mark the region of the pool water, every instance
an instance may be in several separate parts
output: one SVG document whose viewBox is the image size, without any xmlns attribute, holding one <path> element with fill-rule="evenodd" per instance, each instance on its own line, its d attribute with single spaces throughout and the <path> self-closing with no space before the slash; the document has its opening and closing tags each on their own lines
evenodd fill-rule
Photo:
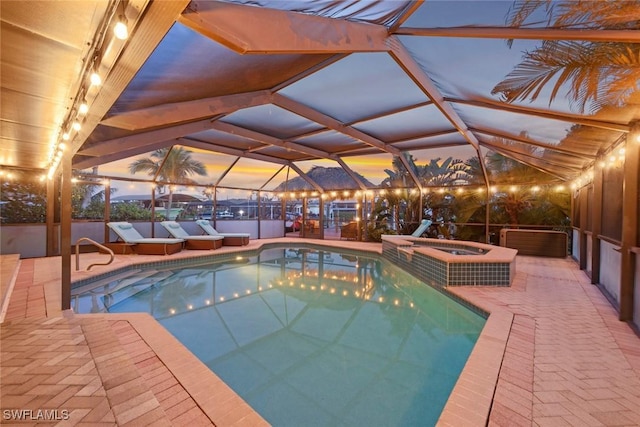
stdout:
<svg viewBox="0 0 640 427">
<path fill-rule="evenodd" d="M 98 283 L 99 287 L 83 286 L 73 300 L 76 312 L 149 312 L 156 319 L 274 426 L 427 426 L 435 424 L 485 322 L 484 318 L 379 258 L 371 255 L 309 249 L 270 248 L 250 258 L 236 258 L 214 263 L 176 268 L 140 270 Z"/>
</svg>

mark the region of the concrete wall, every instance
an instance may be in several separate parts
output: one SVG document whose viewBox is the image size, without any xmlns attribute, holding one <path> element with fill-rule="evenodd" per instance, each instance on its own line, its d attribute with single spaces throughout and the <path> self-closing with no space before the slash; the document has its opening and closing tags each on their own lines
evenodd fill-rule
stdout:
<svg viewBox="0 0 640 427">
<path fill-rule="evenodd" d="M 615 250 L 618 246 L 601 240 L 600 243 L 601 252 L 600 267 L 600 283 L 615 300 L 619 306 L 620 300 L 620 289 L 621 253 Z"/>
<path fill-rule="evenodd" d="M 71 239 L 72 245 L 76 244 L 77 240 L 84 237 L 89 238 L 99 243 L 103 243 L 104 241 L 105 223 L 100 221 L 98 222 L 76 222 L 72 223 L 71 234 Z M 86 244 L 86 242 L 81 242 L 81 244 Z"/>
<path fill-rule="evenodd" d="M 46 256 L 46 228 L 45 224 L 22 224 L 20 225 L 4 225 L 0 226 L 0 253 L 5 254 L 20 254 L 21 258 L 43 257 Z"/>
</svg>

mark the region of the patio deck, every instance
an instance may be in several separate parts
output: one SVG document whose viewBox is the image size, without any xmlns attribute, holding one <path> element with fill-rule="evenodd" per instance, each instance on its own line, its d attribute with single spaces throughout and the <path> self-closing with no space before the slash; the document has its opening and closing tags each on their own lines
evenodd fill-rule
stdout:
<svg viewBox="0 0 640 427">
<path fill-rule="evenodd" d="M 1 406 L 4 424 L 22 416 L 29 419 L 19 425 L 43 425 L 89 423 L 93 425 L 180 425 L 257 426 L 268 424 L 240 398 L 147 314 L 80 315 L 60 311 L 60 257 L 17 260 L 3 257 L 2 291 L 10 287 L 6 280 L 15 281 L 4 321 L 0 328 Z M 552 259 L 518 256 L 514 285 L 509 288 L 472 287 L 450 289 L 459 296 L 492 313 L 440 419 L 440 425 L 467 426 L 503 425 L 516 426 L 640 426 L 640 339 L 628 325 L 617 320 L 617 314 L 606 299 L 571 259 Z M 145 255 L 118 255 L 110 267 L 94 267 L 91 272 L 72 272 L 72 281 L 130 264 L 164 257 Z M 266 242 L 301 242 L 297 238 L 254 240 L 246 247 L 223 247 L 216 251 L 235 251 L 256 248 Z M 380 251 L 380 244 L 340 241 L 339 246 Z M 93 253 L 81 255 L 81 268 L 105 256 Z M 171 258 L 202 255 L 202 251 L 182 251 Z M 16 275 L 6 274 L 5 268 L 12 265 L 18 270 Z M 37 415 L 54 417 L 58 420 L 34 419 Z M 337 245 L 335 241 L 317 241 L 326 245 Z"/>
</svg>

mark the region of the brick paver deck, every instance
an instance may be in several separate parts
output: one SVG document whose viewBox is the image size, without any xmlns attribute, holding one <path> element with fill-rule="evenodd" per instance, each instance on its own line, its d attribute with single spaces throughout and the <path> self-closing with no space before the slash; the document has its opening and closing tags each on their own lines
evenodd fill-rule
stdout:
<svg viewBox="0 0 640 427">
<path fill-rule="evenodd" d="M 13 290 L 0 331 L 0 407 L 3 425 L 188 425 L 249 426 L 268 425 L 263 419 L 147 314 L 81 315 L 60 311 L 60 258 L 40 258 L 11 261 L 20 268 L 14 276 Z M 640 339 L 626 323 L 618 322 L 615 310 L 572 260 L 518 257 L 516 278 L 511 288 L 465 287 L 450 289 L 457 295 L 490 312 L 490 317 L 440 419 L 439 425 L 467 426 L 640 426 Z M 159 258 L 154 256 L 122 255 L 110 266 L 71 273 L 75 280 L 134 263 Z M 323 241 L 323 243 L 379 251 L 379 244 Z M 81 267 L 93 263 L 100 254 L 82 254 Z M 171 257 L 202 255 L 201 251 L 184 251 Z M 254 248 L 269 240 L 251 241 L 250 247 Z M 234 251 L 243 249 L 224 247 L 218 251 Z M 17 423 L 18 416 L 31 418 Z"/>
</svg>

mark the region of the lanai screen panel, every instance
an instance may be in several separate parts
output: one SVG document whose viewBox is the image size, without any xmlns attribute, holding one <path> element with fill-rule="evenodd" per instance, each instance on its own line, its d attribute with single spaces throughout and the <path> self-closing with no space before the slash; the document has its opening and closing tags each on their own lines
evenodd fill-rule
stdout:
<svg viewBox="0 0 640 427">
<path fill-rule="evenodd" d="M 400 141 L 441 132 L 456 131 L 452 125 L 442 114 L 435 105 L 431 104 L 425 106 L 421 106 L 407 110 L 366 121 L 357 123 L 354 127 L 362 131 L 379 139 L 390 142 Z"/>
<path fill-rule="evenodd" d="M 216 153 L 210 151 L 183 146 L 175 146 L 190 152 L 193 160 L 201 162 L 206 169 L 206 175 L 202 176 L 194 174 L 189 175 L 189 178 L 196 182 L 197 184 L 210 186 L 214 185 L 237 158 L 237 156 L 228 155 Z"/>
<path fill-rule="evenodd" d="M 602 213 L 601 234 L 620 243 L 622 239 L 623 201 L 624 163 L 624 161 L 617 160 L 608 164 L 602 171 L 603 186 L 602 191 L 602 207 L 603 205 Z M 585 205 L 584 209 L 588 208 Z"/>
<path fill-rule="evenodd" d="M 379 186 L 382 181 L 388 177 L 388 174 L 384 171 L 387 169 L 393 169 L 392 160 L 393 162 L 393 155 L 384 153 L 362 156 L 346 156 L 342 158 L 346 165 L 356 172 L 367 178 L 367 180 L 376 186 Z"/>
<path fill-rule="evenodd" d="M 323 190 L 355 189 L 359 188 L 358 184 L 348 175 L 336 161 L 325 159 L 318 159 L 308 161 L 296 162 L 296 166 L 300 168 L 307 176 L 319 185 Z"/>
<path fill-rule="evenodd" d="M 111 179 L 109 183 L 111 193 L 110 198 L 112 202 L 132 200 L 150 200 L 154 191 L 157 197 L 161 196 L 160 191 L 164 192 L 165 188 L 158 187 L 151 183 L 139 182 L 134 182 L 126 180 Z M 183 188 L 177 188 L 176 192 L 182 192 Z M 98 191 L 104 191 L 104 187 L 100 187 Z"/>
<path fill-rule="evenodd" d="M 408 6 L 411 2 L 406 0 L 399 0 L 383 2 L 370 0 L 348 1 L 321 0 L 223 0 L 228 3 L 245 4 L 289 11 L 293 11 L 327 17 L 337 19 L 344 19 L 357 20 L 385 25 L 389 25 L 396 21 L 398 14 Z"/>
<path fill-rule="evenodd" d="M 241 158 L 233 166 L 220 182 L 219 186 L 250 189 L 259 189 L 268 182 L 271 177 L 275 175 L 282 166 L 277 164 L 248 158 Z"/>
<path fill-rule="evenodd" d="M 467 145 L 456 147 L 448 147 L 433 149 L 412 150 L 407 152 L 412 155 L 417 165 L 425 165 L 431 162 L 432 160 L 440 162 L 443 160 L 450 158 L 459 160 L 466 162 L 467 160 L 478 156 L 477 152 L 471 145 L 467 144 Z"/>
<path fill-rule="evenodd" d="M 287 179 L 287 175 L 290 179 L 298 176 L 298 174 L 292 169 L 287 166 L 283 167 L 266 182 L 262 186 L 261 190 L 269 191 L 273 194 L 277 196 L 279 192 L 284 191 L 283 186 L 279 188 Z"/>
<path fill-rule="evenodd" d="M 465 170 L 464 163 L 470 159 L 477 156 L 477 152 L 471 145 L 467 144 L 466 146 L 447 148 L 433 149 L 413 150 L 409 152 L 413 158 L 413 162 L 417 167 L 418 171 L 418 175 L 423 185 L 432 186 L 443 186 L 464 185 L 476 178 L 482 182 L 482 176 L 476 177 L 470 176 L 462 171 Z M 458 168 L 461 172 L 455 172 Z"/>
<path fill-rule="evenodd" d="M 268 89 L 301 72 L 306 68 L 325 59 L 329 55 L 291 55 L 287 54 L 273 55 L 241 55 L 218 43 L 180 24 L 176 23 L 144 64 L 134 79 L 110 111 L 109 115 L 172 102 L 178 102 L 237 93 Z"/>
<path fill-rule="evenodd" d="M 223 152 L 224 148 L 229 148 L 235 150 L 253 150 L 257 148 L 265 146 L 263 142 L 231 133 L 215 130 L 214 129 L 190 134 L 189 136 L 180 141 L 186 145 L 196 146 L 214 151 L 219 151 Z"/>
<path fill-rule="evenodd" d="M 357 53 L 348 56 L 283 89 L 278 93 L 304 104 L 345 124 L 350 124 L 391 110 L 403 108 L 428 101 L 427 97 L 422 93 L 387 53 Z"/>
<path fill-rule="evenodd" d="M 457 104 L 453 106 L 463 119 L 472 130 L 492 130 L 514 136 L 521 136 L 525 135 L 543 144 L 555 145 L 567 135 L 567 129 L 572 125 L 565 121 L 548 119 L 524 114 L 490 109 L 466 105 Z"/>
<path fill-rule="evenodd" d="M 219 211 L 220 210 L 227 210 L 231 205 L 239 203 L 243 204 L 247 201 L 251 199 L 254 193 L 250 190 L 240 189 L 234 189 L 222 187 L 220 188 L 216 188 L 216 198 Z M 245 213 L 249 210 L 247 209 Z"/>
<path fill-rule="evenodd" d="M 323 129 L 319 125 L 301 116 L 279 107 L 271 104 L 242 109 L 224 117 L 221 121 L 232 124 L 283 140 L 295 137 L 302 134 Z"/>
<path fill-rule="evenodd" d="M 403 25 L 403 27 L 445 27 L 468 26 L 504 26 L 507 14 L 512 2 L 508 1 L 494 0 L 492 1 L 467 1 L 462 5 L 461 2 L 453 1 L 425 1 L 409 18 Z M 461 5 L 464 6 L 464 13 L 461 13 Z"/>
<path fill-rule="evenodd" d="M 331 154 L 339 154 L 355 150 L 368 148 L 370 146 L 359 140 L 348 135 L 332 130 L 328 130 L 301 137 L 294 140 L 295 142 L 310 148 L 321 150 Z"/>
<path fill-rule="evenodd" d="M 446 133 L 410 139 L 392 144 L 395 147 L 403 151 L 407 151 L 431 148 L 435 150 L 446 148 L 465 147 L 469 144 L 458 131 L 451 131 Z"/>
<path fill-rule="evenodd" d="M 133 178 L 143 180 L 151 180 L 153 177 L 148 174 L 139 172 L 136 174 L 132 174 L 129 169 L 131 164 L 139 160 L 147 158 L 151 160 L 153 152 L 146 153 L 124 159 L 102 164 L 93 169 L 99 175 L 117 178 Z M 93 171 L 91 170 L 85 170 L 82 172 L 90 173 Z"/>
<path fill-rule="evenodd" d="M 500 95 L 491 93 L 495 86 L 508 75 L 522 59 L 522 52 L 533 50 L 543 42 L 536 40 L 514 40 L 511 48 L 507 45 L 506 40 L 494 39 L 443 37 L 421 37 L 401 36 L 401 40 L 426 71 L 446 97 L 479 100 L 485 99 L 499 101 Z M 565 84 L 554 101 L 550 106 L 549 101 L 552 86 L 545 87 L 536 101 L 517 101 L 512 104 L 567 113 L 573 112 L 565 95 L 569 87 Z"/>
</svg>

